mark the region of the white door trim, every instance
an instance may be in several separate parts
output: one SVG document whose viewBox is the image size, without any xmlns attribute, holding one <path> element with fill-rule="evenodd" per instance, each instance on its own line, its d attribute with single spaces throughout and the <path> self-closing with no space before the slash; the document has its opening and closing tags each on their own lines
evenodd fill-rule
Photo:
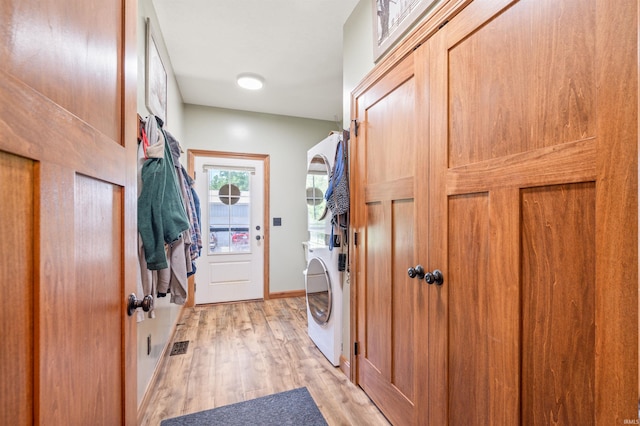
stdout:
<svg viewBox="0 0 640 426">
<path fill-rule="evenodd" d="M 262 161 L 263 165 L 264 199 L 264 205 L 263 220 L 264 226 L 263 275 L 264 299 L 269 300 L 269 274 L 270 230 L 269 216 L 270 206 L 270 157 L 266 154 L 254 154 L 192 149 L 187 149 L 187 170 L 190 176 L 194 178 L 194 172 L 201 173 L 202 171 L 195 170 L 195 157 L 202 157 L 236 159 L 241 160 L 245 159 Z M 195 282 L 193 276 L 189 279 L 187 303 L 186 301 L 186 306 L 191 307 L 195 305 Z"/>
</svg>

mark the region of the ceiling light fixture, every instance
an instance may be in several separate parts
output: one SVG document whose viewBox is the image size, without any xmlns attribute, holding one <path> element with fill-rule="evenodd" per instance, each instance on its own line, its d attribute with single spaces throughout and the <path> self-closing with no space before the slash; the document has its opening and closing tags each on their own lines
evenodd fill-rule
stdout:
<svg viewBox="0 0 640 426">
<path fill-rule="evenodd" d="M 264 84 L 264 78 L 256 74 L 244 73 L 237 76 L 237 82 L 240 87 L 250 90 L 258 90 L 262 88 Z"/>
</svg>

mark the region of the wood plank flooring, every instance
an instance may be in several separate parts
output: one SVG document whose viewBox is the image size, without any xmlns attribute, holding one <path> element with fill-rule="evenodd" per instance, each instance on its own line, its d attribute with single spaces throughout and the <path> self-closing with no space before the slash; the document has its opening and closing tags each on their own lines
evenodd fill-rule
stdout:
<svg viewBox="0 0 640 426">
<path fill-rule="evenodd" d="M 156 386 L 152 389 L 149 402 L 141 424 L 156 426 L 164 419 L 213 408 L 296 388 L 306 386 L 329 425 L 390 425 L 384 417 L 361 389 L 353 385 L 339 369 L 331 365 L 317 348 L 307 334 L 305 298 L 299 297 L 265 301 L 186 308 L 175 333 L 174 341 L 190 341 L 187 354 L 167 356 L 162 360 Z"/>
</svg>

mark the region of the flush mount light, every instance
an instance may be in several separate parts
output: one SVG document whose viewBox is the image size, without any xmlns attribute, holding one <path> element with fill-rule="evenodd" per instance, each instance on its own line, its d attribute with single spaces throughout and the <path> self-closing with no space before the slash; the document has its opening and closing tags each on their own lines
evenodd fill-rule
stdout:
<svg viewBox="0 0 640 426">
<path fill-rule="evenodd" d="M 245 73 L 238 75 L 237 80 L 238 85 L 243 88 L 250 90 L 258 90 L 262 88 L 264 84 L 264 78 L 256 74 Z"/>
</svg>

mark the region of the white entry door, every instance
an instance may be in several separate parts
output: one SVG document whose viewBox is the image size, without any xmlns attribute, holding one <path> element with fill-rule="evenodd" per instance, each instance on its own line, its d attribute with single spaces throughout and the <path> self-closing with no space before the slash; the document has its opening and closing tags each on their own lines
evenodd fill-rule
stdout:
<svg viewBox="0 0 640 426">
<path fill-rule="evenodd" d="M 203 247 L 201 255 L 197 261 L 195 304 L 203 304 L 258 299 L 264 299 L 264 183 L 263 162 L 259 160 L 195 156 L 196 186 L 201 205 Z"/>
</svg>

